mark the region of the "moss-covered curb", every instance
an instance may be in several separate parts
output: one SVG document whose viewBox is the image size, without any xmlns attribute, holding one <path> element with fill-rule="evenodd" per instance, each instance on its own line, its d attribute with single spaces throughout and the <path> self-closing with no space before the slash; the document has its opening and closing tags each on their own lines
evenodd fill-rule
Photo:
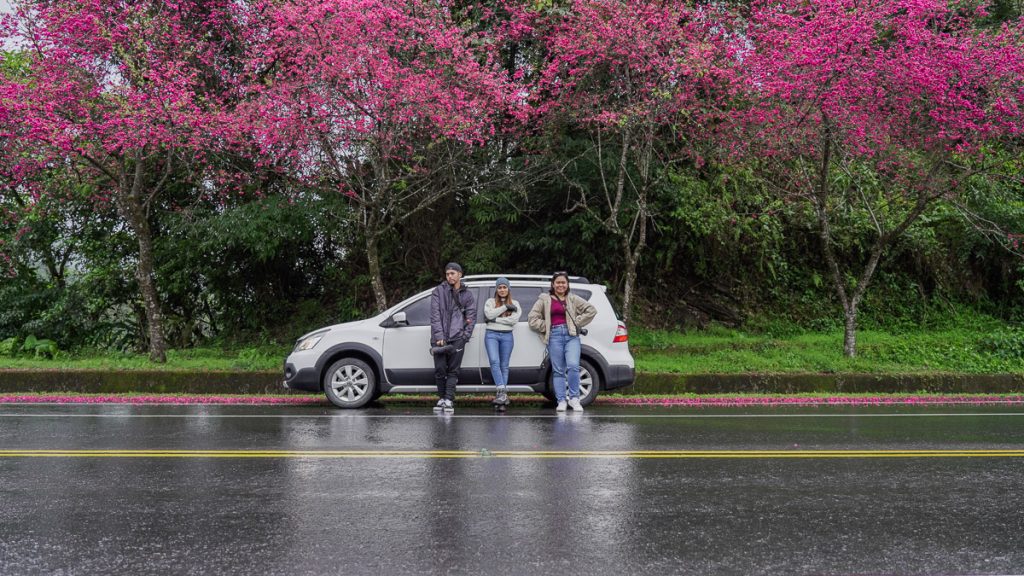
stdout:
<svg viewBox="0 0 1024 576">
<path fill-rule="evenodd" d="M 790 374 L 691 375 L 639 373 L 635 385 L 614 392 L 630 395 L 655 394 L 724 394 L 735 393 L 768 394 L 826 393 L 1024 393 L 1024 375 L 1012 374 Z M 290 392 L 282 387 L 280 372 L 234 372 L 95 370 L 0 370 L 0 392 L 193 394 L 278 394 Z"/>
<path fill-rule="evenodd" d="M 597 398 L 594 405 L 658 408 L 672 407 L 707 408 L 768 407 L 902 406 L 993 405 L 1024 406 L 1024 395 L 1018 394 L 799 394 L 645 395 L 608 394 Z M 261 395 L 169 394 L 9 393 L 0 393 L 0 404 L 43 404 L 192 405 L 280 405 L 332 407 L 323 395 L 289 395 L 271 394 Z M 376 408 L 398 407 L 404 410 L 417 406 L 428 410 L 436 398 L 429 395 L 398 395 L 387 397 L 370 406 Z M 535 395 L 511 395 L 512 405 L 519 407 L 553 407 L 540 396 Z M 458 406 L 490 406 L 492 395 L 459 395 Z"/>
<path fill-rule="evenodd" d="M 940 393 L 1015 393 L 1024 391 L 1024 375 L 1014 374 L 960 374 L 936 373 L 932 374 L 742 374 L 732 375 L 710 374 L 690 375 L 668 374 L 640 374 L 634 387 L 636 393 L 678 394 L 683 393 L 706 394 L 741 393 L 771 394 L 820 393 L 908 393 L 917 392 Z"/>
<path fill-rule="evenodd" d="M 232 372 L 101 370 L 0 370 L 0 392 L 101 393 L 197 394 L 263 394 L 288 392 L 282 386 L 282 375 L 277 372 Z"/>
</svg>

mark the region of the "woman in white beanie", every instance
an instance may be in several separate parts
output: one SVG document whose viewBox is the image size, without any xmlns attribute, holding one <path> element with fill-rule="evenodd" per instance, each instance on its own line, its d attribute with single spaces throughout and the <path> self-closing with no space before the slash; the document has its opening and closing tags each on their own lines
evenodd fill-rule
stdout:
<svg viewBox="0 0 1024 576">
<path fill-rule="evenodd" d="M 486 300 L 484 311 L 486 321 L 485 346 L 490 365 L 492 377 L 497 389 L 496 397 L 493 402 L 496 406 L 505 406 L 509 404 L 507 390 L 510 358 L 514 345 L 513 330 L 520 317 L 520 304 L 512 298 L 508 279 L 500 276 L 496 281 L 495 296 Z"/>
</svg>

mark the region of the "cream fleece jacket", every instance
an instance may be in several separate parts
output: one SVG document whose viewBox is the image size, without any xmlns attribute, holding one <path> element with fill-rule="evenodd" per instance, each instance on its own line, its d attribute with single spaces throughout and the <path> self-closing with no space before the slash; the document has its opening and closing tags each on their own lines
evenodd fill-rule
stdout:
<svg viewBox="0 0 1024 576">
<path fill-rule="evenodd" d="M 566 323 L 571 336 L 577 336 L 577 329 L 585 327 L 593 320 L 597 313 L 596 308 L 588 302 L 570 291 L 565 303 L 567 319 Z M 547 345 L 551 328 L 551 295 L 543 292 L 529 313 L 528 320 L 530 328 L 539 333 L 543 343 Z"/>
</svg>

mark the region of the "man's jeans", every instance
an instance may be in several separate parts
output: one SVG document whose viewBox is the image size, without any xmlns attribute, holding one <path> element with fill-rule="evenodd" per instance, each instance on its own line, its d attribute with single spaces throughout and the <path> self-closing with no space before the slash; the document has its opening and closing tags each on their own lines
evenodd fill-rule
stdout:
<svg viewBox="0 0 1024 576">
<path fill-rule="evenodd" d="M 514 338 L 513 333 L 493 330 L 487 330 L 485 336 L 485 346 L 490 365 L 492 377 L 496 386 L 503 387 L 508 385 L 509 363 L 514 344 Z"/>
<path fill-rule="evenodd" d="M 553 371 L 553 380 L 554 390 L 557 401 L 561 402 L 566 399 L 566 384 L 568 380 L 568 394 L 570 398 L 578 398 L 580 394 L 580 366 L 581 344 L 578 336 L 570 336 L 566 324 L 552 327 L 548 343 L 548 351 Z"/>
<path fill-rule="evenodd" d="M 438 354 L 434 356 L 435 372 L 435 383 L 437 387 L 439 398 L 450 400 L 454 400 L 455 393 L 460 369 L 464 354 L 465 342 L 461 340 L 455 340 L 451 342 L 455 349 L 453 352 L 445 354 Z"/>
</svg>

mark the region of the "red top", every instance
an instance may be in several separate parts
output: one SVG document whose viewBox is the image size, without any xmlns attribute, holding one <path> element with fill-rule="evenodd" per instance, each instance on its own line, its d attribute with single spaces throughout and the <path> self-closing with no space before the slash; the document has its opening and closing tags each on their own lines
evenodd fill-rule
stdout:
<svg viewBox="0 0 1024 576">
<path fill-rule="evenodd" d="M 566 313 L 565 304 L 556 297 L 551 297 L 551 326 L 566 325 Z"/>
</svg>

